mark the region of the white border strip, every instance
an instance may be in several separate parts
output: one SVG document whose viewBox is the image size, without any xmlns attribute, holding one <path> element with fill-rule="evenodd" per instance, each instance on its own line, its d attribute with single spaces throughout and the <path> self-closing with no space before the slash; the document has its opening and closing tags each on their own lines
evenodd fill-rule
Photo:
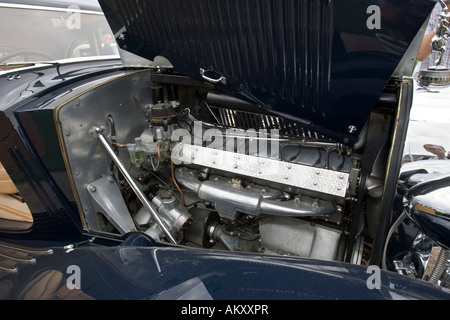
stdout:
<svg viewBox="0 0 450 320">
<path fill-rule="evenodd" d="M 5 3 L 0 3 L 0 8 L 24 9 L 35 10 L 41 10 L 58 12 L 77 13 L 91 14 L 100 15 L 104 15 L 102 11 L 85 10 L 81 9 L 76 9 L 74 5 L 73 7 L 69 6 L 67 8 L 59 7 L 50 7 L 46 6 L 30 5 L 21 4 Z"/>
</svg>

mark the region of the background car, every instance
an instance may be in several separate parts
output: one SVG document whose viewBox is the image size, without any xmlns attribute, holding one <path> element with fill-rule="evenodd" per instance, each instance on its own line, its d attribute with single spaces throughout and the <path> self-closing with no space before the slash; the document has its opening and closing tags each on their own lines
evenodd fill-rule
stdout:
<svg viewBox="0 0 450 320">
<path fill-rule="evenodd" d="M 94 4 L 87 2 L 71 5 L 64 1 L 53 3 L 46 6 L 44 1 L 41 5 L 30 6 L 27 2 L 3 1 L 1 5 L 2 34 L 0 50 L 2 54 L 0 61 L 4 68 L 11 68 L 4 64 L 20 64 L 30 62 L 50 61 L 82 57 L 92 57 L 106 55 L 118 55 L 117 47 L 114 42 L 111 52 L 106 50 L 111 46 L 105 39 L 112 34 L 105 20 L 103 15 Z"/>
</svg>

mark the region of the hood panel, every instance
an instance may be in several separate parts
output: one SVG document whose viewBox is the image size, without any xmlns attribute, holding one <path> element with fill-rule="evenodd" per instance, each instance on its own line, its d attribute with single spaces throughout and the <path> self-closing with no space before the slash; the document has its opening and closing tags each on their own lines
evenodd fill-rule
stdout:
<svg viewBox="0 0 450 320">
<path fill-rule="evenodd" d="M 429 1 L 384 1 L 375 6 L 369 1 L 292 0 L 216 1 L 201 0 L 183 1 L 175 0 L 141 1 L 106 0 L 100 2 L 121 47 L 131 52 L 151 60 L 158 54 L 168 58 L 176 70 L 186 75 L 202 81 L 215 82 L 216 87 L 239 98 L 244 99 L 276 114 L 297 121 L 314 130 L 341 141 L 354 141 L 362 128 L 369 114 L 409 45 L 432 9 L 434 3 Z"/>
</svg>

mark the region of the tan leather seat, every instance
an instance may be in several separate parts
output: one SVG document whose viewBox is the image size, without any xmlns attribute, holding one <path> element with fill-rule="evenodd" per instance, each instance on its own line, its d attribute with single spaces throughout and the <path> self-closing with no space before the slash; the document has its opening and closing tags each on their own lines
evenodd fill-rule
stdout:
<svg viewBox="0 0 450 320">
<path fill-rule="evenodd" d="M 18 192 L 18 190 L 6 171 L 2 163 L 0 161 L 0 193 L 3 194 L 14 194 Z"/>
<path fill-rule="evenodd" d="M 3 219 L 18 221 L 31 222 L 33 221 L 32 216 L 27 204 L 12 196 L 13 195 L 19 193 L 14 183 L 9 176 L 4 167 L 0 162 L 0 218 Z"/>
<path fill-rule="evenodd" d="M 94 298 L 86 294 L 80 289 L 75 288 L 70 290 L 62 273 L 56 270 L 48 270 L 43 272 L 30 282 L 26 286 L 19 294 L 19 300 L 30 300 L 94 300 Z"/>
</svg>

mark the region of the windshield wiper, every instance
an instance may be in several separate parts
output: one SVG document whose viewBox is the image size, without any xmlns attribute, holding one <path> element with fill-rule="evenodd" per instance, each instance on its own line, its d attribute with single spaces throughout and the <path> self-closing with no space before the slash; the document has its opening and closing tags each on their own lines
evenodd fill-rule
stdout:
<svg viewBox="0 0 450 320">
<path fill-rule="evenodd" d="M 60 69 L 61 63 L 57 62 L 38 61 L 40 62 L 33 62 L 13 63 L 8 63 L 0 64 L 0 70 L 7 70 L 25 67 L 29 67 L 39 65 L 50 65 L 55 66 L 59 77 L 63 80 L 65 79 L 61 76 Z"/>
<path fill-rule="evenodd" d="M 0 64 L 0 68 L 10 69 L 23 67 L 32 66 L 36 64 L 37 63 L 26 62 L 22 62 L 24 63 L 2 63 Z"/>
</svg>

